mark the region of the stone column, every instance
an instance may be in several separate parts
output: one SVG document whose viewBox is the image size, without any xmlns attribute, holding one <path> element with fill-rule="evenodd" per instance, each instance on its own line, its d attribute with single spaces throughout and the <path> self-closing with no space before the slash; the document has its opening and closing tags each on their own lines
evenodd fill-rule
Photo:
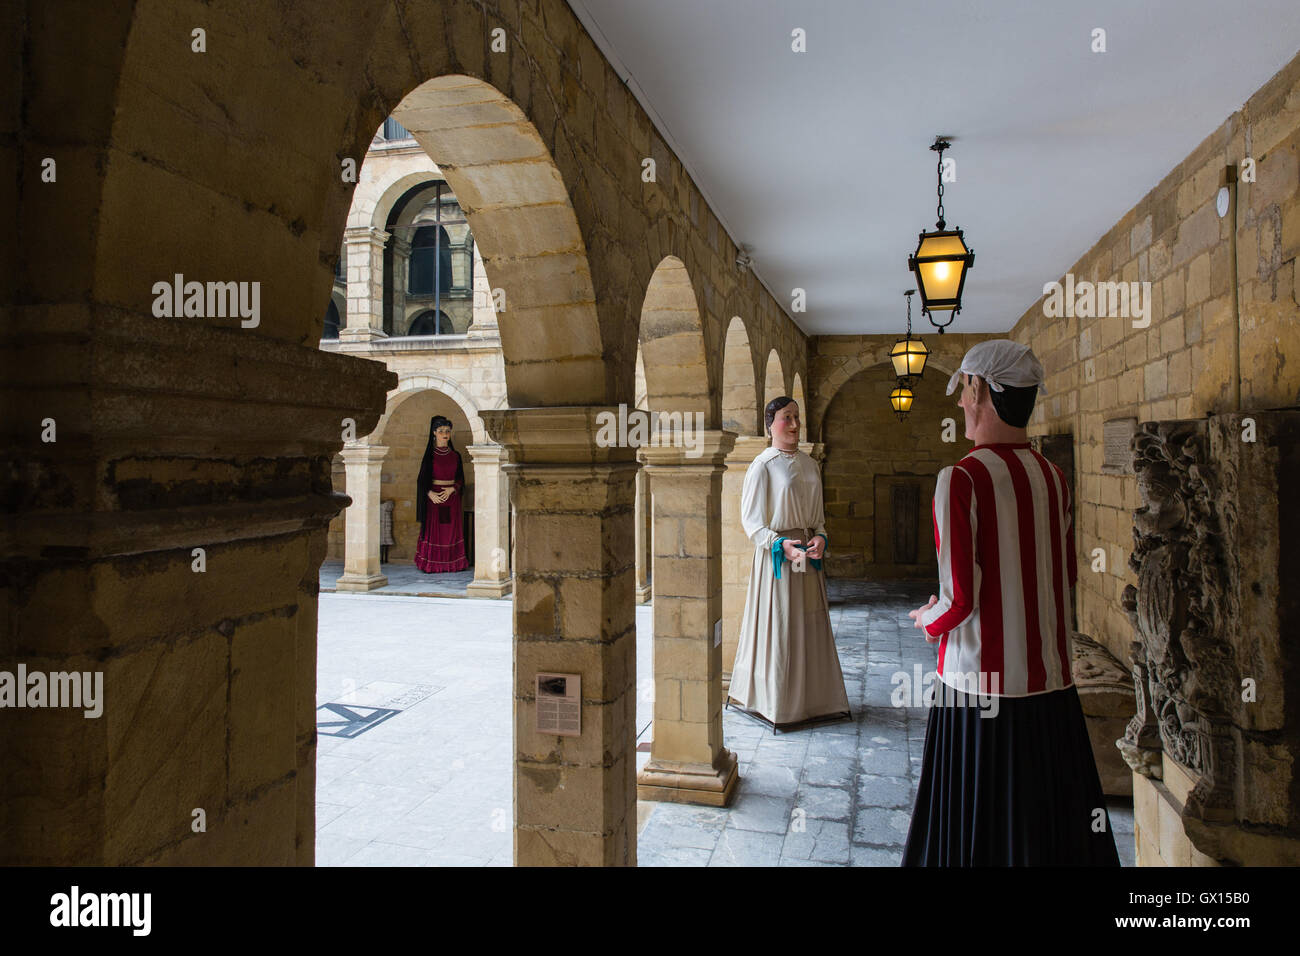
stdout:
<svg viewBox="0 0 1300 956">
<path fill-rule="evenodd" d="M 505 452 L 501 445 L 485 445 L 467 446 L 474 466 L 475 501 L 474 505 L 475 553 L 475 578 L 466 588 L 469 597 L 499 598 L 511 592 L 511 570 L 509 558 L 508 520 L 509 512 L 508 482 L 502 468 Z"/>
<path fill-rule="evenodd" d="M 649 480 L 643 466 L 637 473 L 635 499 L 636 598 L 638 604 L 645 603 L 651 599 L 652 593 L 649 577 L 649 563 L 647 559 L 650 542 L 649 524 L 650 510 Z M 644 467 L 644 456 L 639 456 L 642 460 Z"/>
<path fill-rule="evenodd" d="M 770 445 L 770 439 L 760 436 L 739 436 L 725 461 L 726 468 L 722 485 L 721 534 L 722 554 L 722 668 L 724 689 L 728 687 L 742 623 L 753 557 L 754 546 L 745 533 L 741 521 L 741 498 L 745 473 L 755 457 Z"/>
<path fill-rule="evenodd" d="M 391 314 L 393 318 L 393 335 L 400 335 L 406 333 L 406 302 L 411 245 L 409 239 L 394 234 L 391 244 L 391 275 L 389 289 L 389 297 L 391 301 Z M 379 326 L 383 328 L 383 317 L 381 312 Z M 381 285 L 383 276 L 381 271 Z"/>
<path fill-rule="evenodd" d="M 102 672 L 101 716 L 89 719 L 77 708 L 4 708 L 0 716 L 0 866 L 312 866 L 315 844 L 317 602 L 328 524 L 348 500 L 330 487 L 330 461 L 341 445 L 341 421 L 351 418 L 359 435 L 373 430 L 398 379 L 381 364 L 321 351 L 304 323 L 279 326 L 294 342 L 271 338 L 272 322 L 253 330 L 156 320 L 147 308 L 33 301 L 11 327 L 12 376 L 0 377 L 5 405 L 28 423 L 57 418 L 57 441 L 43 442 L 38 427 L 15 428 L 2 456 L 20 512 L 9 513 L 0 540 L 0 671 Z M 139 358 L 147 356 L 160 377 L 146 390 Z M 60 361 L 34 361 L 41 349 L 58 349 Z M 202 809 L 207 829 L 195 831 L 193 810 Z M 184 237 L 175 230 L 162 236 L 175 249 Z"/>
<path fill-rule="evenodd" d="M 499 340 L 499 329 L 495 301 L 477 243 L 473 246 L 473 319 L 467 331 L 468 339 Z"/>
<path fill-rule="evenodd" d="M 346 491 L 352 502 L 345 512 L 345 552 L 344 573 L 335 583 L 339 591 L 366 591 L 385 586 L 389 580 L 380 570 L 380 480 L 382 464 L 388 450 L 387 446 L 369 445 L 345 445 L 341 453 L 346 471 Z"/>
<path fill-rule="evenodd" d="M 654 631 L 655 705 L 651 759 L 637 775 L 637 791 L 639 798 L 724 806 L 729 802 L 738 777 L 735 755 L 722 745 L 721 550 L 720 531 L 722 475 L 735 435 L 726 431 L 703 431 L 700 456 L 689 458 L 687 448 L 649 446 L 642 449 L 654 489 Z"/>
<path fill-rule="evenodd" d="M 345 232 L 347 255 L 347 280 L 348 296 L 346 326 L 340 330 L 340 344 L 363 343 L 386 336 L 383 330 L 383 271 L 384 249 L 390 233 L 369 226 L 348 228 Z"/>
<path fill-rule="evenodd" d="M 634 556 L 632 519 L 636 465 L 631 448 L 598 446 L 599 412 L 617 415 L 617 408 L 540 407 L 480 412 L 490 437 L 507 448 L 510 463 L 504 466 L 515 511 L 515 565 L 513 615 L 515 648 L 514 739 L 515 865 L 636 865 Z M 536 726 L 535 676 L 541 671 L 581 676 L 581 736 L 541 735 Z"/>
</svg>

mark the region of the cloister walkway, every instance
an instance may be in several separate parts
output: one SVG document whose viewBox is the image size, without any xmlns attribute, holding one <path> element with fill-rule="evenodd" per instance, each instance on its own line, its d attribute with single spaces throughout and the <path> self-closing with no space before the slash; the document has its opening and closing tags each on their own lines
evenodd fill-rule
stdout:
<svg viewBox="0 0 1300 956">
<path fill-rule="evenodd" d="M 373 593 L 321 595 L 318 662 L 317 865 L 511 865 L 512 858 L 511 602 Z M 731 710 L 724 712 L 725 745 L 737 753 L 741 778 L 732 806 L 724 809 L 643 801 L 638 802 L 638 859 L 640 866 L 813 865 L 897 866 L 910 818 L 925 731 L 925 707 L 892 705 L 894 673 L 932 670 L 936 653 L 912 627 L 906 612 L 925 601 L 928 584 L 830 580 L 832 621 L 855 721 L 778 735 Z M 653 699 L 651 607 L 638 606 L 638 741 L 649 741 Z M 1131 801 L 1113 798 L 1108 805 L 1122 862 L 1134 865 Z M 638 766 L 650 756 L 639 751 Z"/>
</svg>

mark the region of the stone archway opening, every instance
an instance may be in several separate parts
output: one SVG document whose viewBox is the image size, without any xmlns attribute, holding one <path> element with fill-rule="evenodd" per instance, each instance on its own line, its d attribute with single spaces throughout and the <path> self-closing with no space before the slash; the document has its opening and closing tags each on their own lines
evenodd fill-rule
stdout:
<svg viewBox="0 0 1300 956">
<path fill-rule="evenodd" d="M 370 449 L 363 481 L 377 490 L 364 498 L 364 508 L 384 498 L 384 487 L 412 488 L 395 494 L 393 560 L 407 561 L 420 529 L 415 520 L 414 484 L 432 413 L 451 418 L 466 470 L 467 491 L 477 497 L 473 520 L 477 528 L 500 503 L 500 539 L 509 542 L 507 487 L 519 478 L 532 492 L 516 503 L 515 537 L 522 560 L 516 567 L 511 547 L 475 548 L 474 581 L 460 589 L 470 596 L 511 596 L 511 654 L 518 668 L 537 670 L 537 649 L 551 654 L 542 670 L 578 670 L 555 661 L 555 637 L 577 637 L 574 616 L 548 620 L 558 633 L 542 634 L 535 613 L 540 603 L 567 605 L 588 619 L 590 568 L 564 569 L 569 556 L 548 550 L 557 502 L 572 499 L 572 486 L 581 481 L 569 468 L 540 472 L 543 480 L 530 482 L 539 453 L 516 456 L 518 435 L 501 428 L 517 411 L 503 405 L 548 407 L 598 404 L 607 392 L 605 364 L 585 246 L 563 180 L 545 144 L 522 110 L 492 86 L 467 76 L 447 76 L 421 83 L 392 112 L 436 168 L 412 171 L 394 182 L 366 208 L 352 211 L 371 246 L 379 246 L 378 273 L 389 277 L 396 232 L 410 232 L 402 257 L 414 256 L 421 228 L 443 227 L 420 212 L 432 191 L 439 210 L 443 194 L 454 201 L 473 237 L 472 286 L 479 303 L 470 329 L 465 348 L 481 350 L 498 342 L 505 382 L 499 402 L 473 400 L 479 380 L 465 371 L 458 385 L 453 370 L 411 366 L 417 342 L 385 344 L 386 338 L 410 331 L 383 313 L 411 315 L 410 303 L 395 302 L 390 288 L 376 297 L 367 345 L 370 356 L 382 358 L 404 375 L 374 432 L 358 442 Z M 562 813 L 572 818 L 572 793 L 535 790 L 529 785 L 535 767 L 551 763 L 553 744 L 533 726 L 533 693 L 521 678 L 507 698 L 518 747 L 509 762 L 514 774 L 513 815 L 508 788 L 497 809 L 515 820 L 515 863 L 554 861 L 546 836 Z M 488 563 L 505 567 L 504 579 L 485 583 L 483 569 Z M 588 836 L 605 851 L 609 842 L 600 825 Z M 565 758 L 574 767 L 591 762 L 590 754 Z M 587 674 L 589 693 L 599 693 L 596 673 Z M 491 832 L 511 834 L 494 819 Z M 589 779 L 574 769 L 574 786 Z M 429 343 L 431 362 L 440 346 Z"/>
<path fill-rule="evenodd" d="M 808 442 L 809 426 L 809 411 L 807 406 L 801 377 L 799 373 L 794 372 L 790 395 L 800 408 L 800 443 Z"/>
<path fill-rule="evenodd" d="M 724 343 L 723 366 L 723 428 L 735 432 L 737 437 L 727 459 L 723 481 L 721 511 L 722 581 L 722 676 L 724 691 L 728 688 L 742 621 L 750 571 L 752 546 L 741 524 L 741 499 L 745 473 L 754 457 L 767 446 L 758 389 L 759 378 L 754 352 L 744 320 L 736 315 L 729 322 Z"/>
<path fill-rule="evenodd" d="M 765 369 L 763 406 L 773 399 L 786 394 L 785 385 L 785 378 L 779 353 L 774 347 L 769 353 Z M 801 408 L 801 417 L 805 411 Z"/>
<path fill-rule="evenodd" d="M 739 435 L 753 435 L 761 433 L 759 418 L 760 412 L 757 401 L 755 368 L 749 336 L 744 321 L 736 315 L 729 322 L 724 343 L 722 411 L 723 419 L 722 428 L 735 432 Z"/>
<path fill-rule="evenodd" d="M 391 114 L 433 159 L 463 209 L 493 284 L 503 292 L 499 323 L 510 406 L 600 404 L 606 397 L 606 371 L 586 246 L 563 179 L 537 129 L 514 102 L 485 81 L 462 75 L 449 75 L 425 81 L 405 96 Z"/>
<path fill-rule="evenodd" d="M 646 386 L 646 401 L 657 426 L 650 443 L 638 452 L 649 481 L 652 514 L 654 719 L 650 755 L 637 772 L 637 791 L 640 799 L 727 805 L 738 779 L 736 756 L 723 746 L 721 679 L 721 566 L 720 543 L 721 479 L 734 434 L 716 429 L 699 299 L 684 261 L 669 255 L 659 262 L 647 286 L 639 321 L 639 350 Z"/>
</svg>

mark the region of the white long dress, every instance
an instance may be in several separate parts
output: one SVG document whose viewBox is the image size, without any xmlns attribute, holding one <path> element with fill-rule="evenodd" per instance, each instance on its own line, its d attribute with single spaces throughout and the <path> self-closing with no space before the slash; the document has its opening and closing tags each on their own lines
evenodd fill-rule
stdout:
<svg viewBox="0 0 1300 956">
<path fill-rule="evenodd" d="M 756 457 L 747 470 L 743 484 L 741 508 L 743 528 L 755 547 L 746 603 L 729 690 L 733 703 L 760 715 L 777 726 L 850 712 L 831 626 L 824 573 L 806 560 L 802 571 L 786 560 L 779 579 L 775 577 L 771 546 L 781 536 L 808 542 L 814 534 L 825 532 L 822 486 L 817 463 L 804 452 L 785 453 L 771 446 Z"/>
</svg>

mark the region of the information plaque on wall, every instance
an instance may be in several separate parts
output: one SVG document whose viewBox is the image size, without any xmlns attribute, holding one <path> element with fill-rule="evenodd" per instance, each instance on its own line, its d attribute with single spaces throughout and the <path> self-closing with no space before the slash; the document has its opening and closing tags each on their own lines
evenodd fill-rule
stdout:
<svg viewBox="0 0 1300 956">
<path fill-rule="evenodd" d="M 1137 428 L 1137 418 L 1122 418 L 1103 422 L 1103 461 L 1101 470 L 1103 474 L 1133 474 L 1131 442 Z"/>
<path fill-rule="evenodd" d="M 538 673 L 536 677 L 536 728 L 538 733 L 565 736 L 581 736 L 581 675 L 572 674 Z"/>
</svg>

